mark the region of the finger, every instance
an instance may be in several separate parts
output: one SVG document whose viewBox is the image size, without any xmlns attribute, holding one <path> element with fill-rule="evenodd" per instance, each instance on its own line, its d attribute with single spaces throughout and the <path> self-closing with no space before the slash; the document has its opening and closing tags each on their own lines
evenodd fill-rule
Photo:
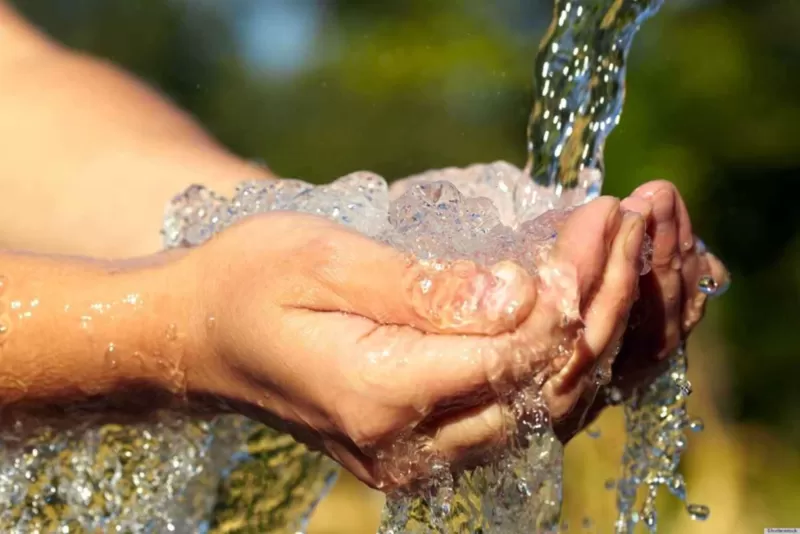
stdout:
<svg viewBox="0 0 800 534">
<path fill-rule="evenodd" d="M 491 404 L 470 409 L 460 413 L 441 423 L 435 432 L 431 445 L 437 456 L 446 460 L 455 466 L 478 463 L 482 458 L 506 445 L 516 424 L 513 416 L 509 408 L 501 403 L 496 402 Z"/>
<path fill-rule="evenodd" d="M 637 282 L 640 269 L 640 258 L 645 232 L 645 223 L 639 214 L 630 212 L 625 214 L 618 233 L 613 242 L 600 286 L 590 302 L 585 314 L 585 326 L 583 340 L 580 347 L 555 379 L 553 392 L 559 394 L 572 390 L 577 386 L 580 378 L 588 375 L 598 363 L 598 358 L 602 355 L 606 355 L 614 342 L 620 338 L 625 329 L 629 312 L 635 299 Z"/>
<path fill-rule="evenodd" d="M 638 214 L 628 213 L 624 217 L 618 236 L 615 238 L 600 288 L 594 297 L 586 314 L 584 338 L 587 346 L 593 354 L 599 355 L 605 352 L 619 330 L 625 327 L 630 309 L 635 299 L 637 284 L 640 270 L 641 254 L 645 233 L 645 222 Z"/>
<path fill-rule="evenodd" d="M 627 197 L 621 201 L 621 207 L 623 211 L 629 211 L 637 213 L 646 221 L 647 221 L 651 218 L 653 206 L 651 202 L 642 198 L 636 197 Z"/>
<path fill-rule="evenodd" d="M 680 269 L 682 262 L 679 245 L 678 226 L 678 212 L 677 195 L 672 185 L 667 182 L 653 182 L 638 189 L 633 196 L 650 201 L 653 207 L 650 224 L 653 243 L 652 266 L 652 290 L 656 292 L 662 309 L 659 315 L 663 314 L 664 338 L 664 348 L 669 351 L 679 343 L 682 329 L 681 320 L 683 287 Z"/>
<path fill-rule="evenodd" d="M 680 245 L 680 249 L 683 255 L 690 253 L 694 249 L 695 243 L 694 233 L 688 209 L 684 200 L 677 189 L 673 186 L 676 197 L 676 206 L 678 230 L 678 236 Z"/>
<path fill-rule="evenodd" d="M 678 197 L 674 188 L 669 182 L 661 181 L 654 181 L 643 185 L 635 190 L 632 197 L 650 202 L 652 209 L 651 233 L 654 241 L 653 268 L 662 271 L 673 266 L 680 260 L 678 226 Z"/>
<path fill-rule="evenodd" d="M 535 370 L 546 367 L 550 354 L 540 346 L 552 347 L 557 344 L 558 337 L 540 338 L 534 342 L 509 334 L 494 336 L 429 335 L 409 327 L 385 326 L 377 329 L 358 342 L 358 350 L 366 352 L 367 357 L 357 373 L 356 382 L 364 388 L 364 394 L 373 391 L 380 401 L 390 405 L 405 406 L 410 402 L 423 418 L 435 410 L 448 411 L 454 407 L 461 409 L 479 404 L 505 390 L 523 378 L 532 376 Z M 392 388 L 386 389 L 386 383 L 392 384 Z"/>
<path fill-rule="evenodd" d="M 695 252 L 690 252 L 684 256 L 681 272 L 684 299 L 682 315 L 682 327 L 684 336 L 687 336 L 700 320 L 704 313 L 707 296 L 699 290 L 698 285 L 702 274 L 709 272 L 708 258 L 707 255 L 700 255 Z"/>
<path fill-rule="evenodd" d="M 586 302 L 599 284 L 604 270 L 608 251 L 622 219 L 619 200 L 611 197 L 601 197 L 577 209 L 567 218 L 558 234 L 555 245 L 547 264 L 561 273 L 574 278 L 576 286 L 576 296 L 581 306 Z M 548 279 L 540 280 L 539 293 L 549 288 L 540 286 L 547 285 Z"/>
<path fill-rule="evenodd" d="M 422 262 L 359 234 L 342 229 L 328 234 L 321 243 L 313 243 L 317 260 L 309 263 L 305 273 L 310 282 L 319 286 L 317 291 L 309 290 L 309 283 L 303 283 L 304 290 L 293 295 L 290 304 L 295 307 L 356 314 L 382 324 L 408 325 L 428 333 L 449 334 L 475 334 L 494 335 L 515 329 L 532 309 L 536 295 L 534 279 L 518 265 L 510 262 L 502 262 L 490 267 L 484 267 L 469 261 L 440 262 Z"/>
</svg>

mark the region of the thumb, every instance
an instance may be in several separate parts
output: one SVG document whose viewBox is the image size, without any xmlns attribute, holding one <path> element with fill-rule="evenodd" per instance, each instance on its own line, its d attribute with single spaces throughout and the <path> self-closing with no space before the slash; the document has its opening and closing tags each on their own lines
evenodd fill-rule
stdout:
<svg viewBox="0 0 800 534">
<path fill-rule="evenodd" d="M 501 262 L 490 267 L 463 260 L 449 262 L 421 261 L 360 234 L 341 229 L 325 239 L 327 259 L 323 270 L 309 274 L 324 287 L 315 296 L 315 309 L 353 313 L 383 324 L 409 325 L 427 333 L 448 334 L 473 334 L 494 335 L 513 330 L 531 313 L 536 295 L 534 280 L 519 266 L 511 262 Z"/>
</svg>

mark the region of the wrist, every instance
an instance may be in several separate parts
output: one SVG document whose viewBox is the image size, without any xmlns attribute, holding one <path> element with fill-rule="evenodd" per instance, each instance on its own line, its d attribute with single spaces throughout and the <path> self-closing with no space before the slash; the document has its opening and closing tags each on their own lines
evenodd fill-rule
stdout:
<svg viewBox="0 0 800 534">
<path fill-rule="evenodd" d="M 95 416 L 135 415 L 144 416 L 160 409 L 182 409 L 186 404 L 185 371 L 192 363 L 197 345 L 192 309 L 193 297 L 187 274 L 174 259 L 160 256 L 138 265 L 23 256 L 5 256 L 6 287 L 0 303 L 5 311 L 5 337 L 2 341 L 3 357 L 0 366 L 0 402 L 11 411 L 57 416 L 76 410 Z"/>
</svg>

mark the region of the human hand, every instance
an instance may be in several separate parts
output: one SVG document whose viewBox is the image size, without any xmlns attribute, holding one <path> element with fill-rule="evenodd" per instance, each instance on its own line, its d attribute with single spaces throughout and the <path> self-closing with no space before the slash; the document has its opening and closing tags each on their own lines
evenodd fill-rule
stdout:
<svg viewBox="0 0 800 534">
<path fill-rule="evenodd" d="M 292 433 L 296 438 L 324 451 L 369 485 L 387 489 L 425 474 L 425 455 L 459 464 L 506 442 L 511 419 L 500 397 L 507 389 L 543 380 L 542 393 L 554 419 L 563 419 L 586 388 L 591 387 L 596 363 L 618 344 L 635 291 L 645 222 L 638 216 L 621 214 L 617 200 L 604 197 L 574 211 L 565 221 L 543 272 L 562 273 L 561 282 L 552 285 L 542 276 L 534 278 L 509 261 L 487 268 L 460 261 L 437 269 L 410 259 L 390 248 L 322 219 L 297 214 L 277 213 L 254 218 L 234 226 L 186 256 L 191 274 L 201 282 L 202 303 L 198 312 L 198 359 L 186 366 L 188 393 L 221 399 L 235 410 Z M 393 457 L 397 438 L 420 444 L 418 462 Z M 577 340 L 568 335 L 578 316 L 586 317 L 585 334 Z M 563 299 L 581 304 L 572 321 L 564 321 Z"/>
<path fill-rule="evenodd" d="M 710 293 L 718 296 L 724 293 L 730 281 L 729 274 L 720 260 L 706 251 L 704 245 L 694 236 L 687 208 L 678 190 L 669 182 L 660 180 L 646 183 L 638 188 L 622 202 L 622 208 L 639 213 L 647 220 L 648 232 L 652 239 L 651 271 L 640 279 L 640 297 L 633 306 L 629 325 L 620 352 L 614 362 L 611 385 L 626 399 L 638 387 L 649 384 L 667 368 L 668 357 L 678 349 L 702 318 L 709 295 L 698 288 L 702 276 L 710 276 L 713 282 Z M 605 395 L 599 395 L 585 417 L 587 421 L 595 417 L 609 401 Z"/>
</svg>

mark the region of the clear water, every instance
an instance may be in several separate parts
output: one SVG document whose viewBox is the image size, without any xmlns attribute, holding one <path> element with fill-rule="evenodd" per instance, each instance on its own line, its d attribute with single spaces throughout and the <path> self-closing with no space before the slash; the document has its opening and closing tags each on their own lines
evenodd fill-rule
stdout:
<svg viewBox="0 0 800 534">
<path fill-rule="evenodd" d="M 626 64 L 628 53 L 641 24 L 658 11 L 664 0 L 556 0 L 553 20 L 535 59 L 534 78 L 535 99 L 528 128 L 528 160 L 526 168 L 537 184 L 555 189 L 567 202 L 574 189 L 591 199 L 600 194 L 603 178 L 603 151 L 605 140 L 620 120 L 624 100 Z"/>
</svg>

